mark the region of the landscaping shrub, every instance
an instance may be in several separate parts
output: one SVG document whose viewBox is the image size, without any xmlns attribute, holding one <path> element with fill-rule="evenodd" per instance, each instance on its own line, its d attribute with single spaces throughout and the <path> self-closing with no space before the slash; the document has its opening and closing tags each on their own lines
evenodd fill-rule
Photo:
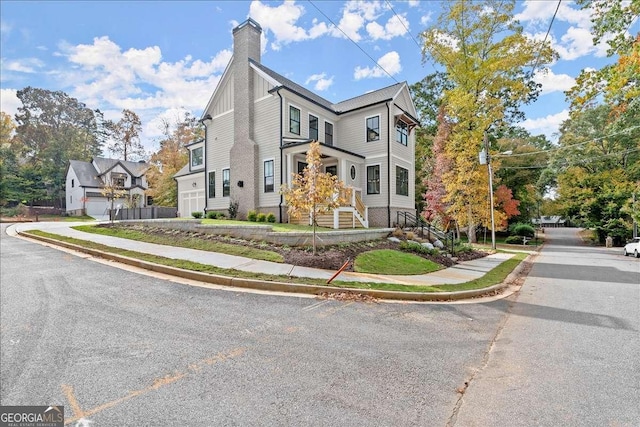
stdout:
<svg viewBox="0 0 640 427">
<path fill-rule="evenodd" d="M 510 236 L 505 239 L 505 243 L 508 244 L 523 244 L 523 236 Z"/>
<path fill-rule="evenodd" d="M 266 222 L 266 217 L 267 217 L 265 213 L 258 213 L 257 216 L 257 222 Z"/>
<path fill-rule="evenodd" d="M 535 229 L 530 224 L 524 223 L 516 223 L 509 226 L 510 234 L 518 236 L 524 236 L 532 238 L 535 236 Z"/>
<path fill-rule="evenodd" d="M 404 237 L 404 231 L 400 228 L 398 227 L 397 229 L 396 227 L 392 233 L 392 236 L 399 238 Z"/>
<path fill-rule="evenodd" d="M 209 219 L 217 219 L 218 215 L 217 216 L 217 212 L 207 212 L 206 218 L 207 217 Z"/>
<path fill-rule="evenodd" d="M 191 215 L 195 218 L 198 219 L 202 218 L 203 214 L 203 213 L 199 211 L 195 211 L 194 213 L 193 211 Z"/>
<path fill-rule="evenodd" d="M 473 251 L 473 247 L 469 244 L 462 242 L 458 240 L 458 241 L 455 242 L 454 249 L 454 253 L 464 253 Z"/>
<path fill-rule="evenodd" d="M 415 238 L 415 234 L 413 232 L 409 231 L 406 234 L 406 239 L 409 240 L 414 240 Z"/>
<path fill-rule="evenodd" d="M 239 202 L 234 200 L 233 199 L 230 203 L 228 210 L 230 220 L 231 219 L 235 219 L 238 213 Z"/>
<path fill-rule="evenodd" d="M 257 212 L 254 210 L 250 210 L 249 212 L 248 210 L 247 217 L 248 221 L 252 222 L 256 222 L 257 220 Z"/>
<path fill-rule="evenodd" d="M 439 249 L 433 248 L 435 249 L 430 249 L 418 243 L 412 242 L 408 242 L 404 241 L 400 243 L 399 248 L 404 251 L 432 255 L 436 255 L 440 253 Z"/>
<path fill-rule="evenodd" d="M 267 222 L 271 223 L 275 223 L 276 222 L 276 218 L 274 214 L 273 213 L 269 213 L 268 215 L 267 213 Z"/>
</svg>

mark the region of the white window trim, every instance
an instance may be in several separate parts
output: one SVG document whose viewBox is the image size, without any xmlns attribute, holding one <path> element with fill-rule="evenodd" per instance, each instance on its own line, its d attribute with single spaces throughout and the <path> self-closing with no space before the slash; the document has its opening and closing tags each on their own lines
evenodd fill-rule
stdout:
<svg viewBox="0 0 640 427">
<path fill-rule="evenodd" d="M 382 163 L 372 163 L 370 164 L 365 164 L 365 188 L 363 194 L 369 196 L 377 196 L 382 194 L 382 185 L 383 181 L 382 180 L 383 176 L 382 171 L 383 171 L 382 167 Z M 378 166 L 379 168 L 379 175 L 380 173 L 379 180 L 379 189 L 379 193 L 368 193 L 368 167 L 370 167 L 371 166 Z"/>
<path fill-rule="evenodd" d="M 295 104 L 291 103 L 288 103 L 287 116 L 287 133 L 294 135 L 302 136 L 302 121 L 303 109 L 299 106 Z M 300 119 L 299 125 L 300 129 L 299 130 L 299 134 L 294 134 L 296 133 L 291 132 L 291 107 L 293 107 L 299 110 L 300 114 L 299 120 Z"/>
<path fill-rule="evenodd" d="M 205 156 L 205 152 L 204 145 L 200 145 L 190 149 L 190 169 L 192 170 L 196 169 L 200 169 L 204 167 Z M 193 152 L 198 149 L 202 149 L 202 162 L 198 165 L 194 165 L 193 162 Z"/>
<path fill-rule="evenodd" d="M 337 132 L 337 128 L 334 122 L 329 120 L 324 119 L 323 121 L 325 124 L 328 123 L 332 125 L 333 129 L 333 133 L 332 138 L 333 136 L 332 146 L 336 146 L 337 136 L 336 137 Z M 326 126 L 324 126 L 322 130 L 323 141 L 322 142 L 326 144 L 326 139 L 325 141 L 326 135 Z"/>
<path fill-rule="evenodd" d="M 221 168 L 221 197 L 223 198 L 227 197 L 227 198 L 231 196 L 224 196 L 224 172 L 225 170 L 229 170 L 229 193 L 232 193 L 231 192 L 231 182 L 230 177 L 231 179 L 230 169 L 232 169 L 229 166 Z"/>
<path fill-rule="evenodd" d="M 262 184 L 263 188 L 262 190 L 263 194 L 277 193 L 276 188 L 276 161 L 274 157 L 270 157 L 272 158 L 264 158 L 262 161 L 261 170 L 262 168 Z M 274 186 L 274 190 L 270 192 L 266 192 L 265 189 L 265 162 L 267 162 L 268 161 L 273 161 L 273 172 Z"/>
<path fill-rule="evenodd" d="M 308 126 L 307 133 L 309 139 L 311 139 L 310 130 L 311 130 L 310 123 L 310 119 L 313 115 L 317 120 L 317 129 L 316 129 L 318 134 L 317 136 L 317 140 L 320 141 L 320 127 L 321 119 L 319 115 L 309 112 L 308 113 L 308 117 L 307 122 Z"/>
<path fill-rule="evenodd" d="M 394 166 L 394 193 L 392 193 L 396 196 L 406 197 L 410 197 L 411 193 L 410 186 L 409 184 L 412 182 L 411 169 L 410 167 L 405 167 L 399 163 L 395 163 Z M 398 193 L 397 184 L 397 167 L 407 170 L 407 195 L 400 194 Z"/>
<path fill-rule="evenodd" d="M 212 172 L 216 175 L 214 185 L 214 194 L 217 186 L 218 177 L 217 176 L 216 169 L 212 169 L 214 170 L 208 170 L 205 177 L 206 181 L 207 198 L 211 199 L 217 197 L 211 197 L 211 195 L 209 191 L 209 174 Z"/>
<path fill-rule="evenodd" d="M 382 140 L 381 135 L 382 131 L 381 129 L 382 125 L 382 121 L 381 119 L 382 115 L 378 113 L 379 114 L 369 115 L 371 116 L 366 116 L 364 120 L 365 134 L 364 142 L 367 143 L 374 142 L 374 143 Z M 378 116 L 378 132 L 379 132 L 378 136 L 378 140 L 369 141 L 368 138 L 368 128 L 367 123 L 368 119 L 373 118 Z"/>
</svg>

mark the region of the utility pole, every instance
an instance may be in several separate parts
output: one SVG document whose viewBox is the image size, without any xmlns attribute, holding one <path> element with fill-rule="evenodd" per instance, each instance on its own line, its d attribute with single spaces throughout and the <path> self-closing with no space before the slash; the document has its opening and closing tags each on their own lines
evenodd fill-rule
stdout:
<svg viewBox="0 0 640 427">
<path fill-rule="evenodd" d="M 491 158 L 489 150 L 489 145 L 487 132 L 485 130 L 484 135 L 484 147 L 486 155 L 486 159 L 488 168 L 489 182 L 490 209 L 491 225 L 491 246 L 492 250 L 496 250 L 495 229 L 494 207 L 493 184 L 493 172 L 491 164 Z"/>
</svg>

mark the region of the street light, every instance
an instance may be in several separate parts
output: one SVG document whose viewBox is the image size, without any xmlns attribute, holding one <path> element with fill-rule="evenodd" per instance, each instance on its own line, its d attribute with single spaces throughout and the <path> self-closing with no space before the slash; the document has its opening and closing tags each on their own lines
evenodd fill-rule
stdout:
<svg viewBox="0 0 640 427">
<path fill-rule="evenodd" d="M 489 147 L 487 135 L 485 132 L 484 139 L 484 147 L 479 156 L 479 161 L 481 165 L 487 164 L 488 168 L 489 184 L 490 207 L 491 227 L 491 240 L 492 244 L 491 246 L 492 250 L 496 250 L 495 231 L 494 204 L 493 187 L 493 172 L 491 164 L 491 156 L 489 152 Z M 514 151 L 509 150 L 497 155 L 511 155 Z"/>
</svg>

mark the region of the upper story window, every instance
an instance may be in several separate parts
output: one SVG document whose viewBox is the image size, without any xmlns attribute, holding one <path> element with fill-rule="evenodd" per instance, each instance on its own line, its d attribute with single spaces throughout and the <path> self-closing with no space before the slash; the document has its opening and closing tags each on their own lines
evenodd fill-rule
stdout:
<svg viewBox="0 0 640 427">
<path fill-rule="evenodd" d="M 396 194 L 406 196 L 409 194 L 408 189 L 409 173 L 408 169 L 403 168 L 399 166 L 396 166 Z"/>
<path fill-rule="evenodd" d="M 274 192 L 274 160 L 265 160 L 264 163 L 264 192 L 266 193 L 270 192 Z"/>
<path fill-rule="evenodd" d="M 367 142 L 376 141 L 380 139 L 380 120 L 379 116 L 374 116 L 366 119 Z"/>
<path fill-rule="evenodd" d="M 222 171 L 223 191 L 223 197 L 228 197 L 230 194 L 230 169 L 223 169 Z"/>
<path fill-rule="evenodd" d="M 333 124 L 328 122 L 325 122 L 325 144 L 328 145 L 332 146 L 333 144 Z"/>
<path fill-rule="evenodd" d="M 289 115 L 289 122 L 290 127 L 289 131 L 295 134 L 300 135 L 300 109 L 296 108 L 297 107 L 290 106 Z"/>
<path fill-rule="evenodd" d="M 74 183 L 75 185 L 74 180 L 75 179 L 72 179 L 71 182 L 71 187 L 74 188 Z"/>
<path fill-rule="evenodd" d="M 408 142 L 408 125 L 404 122 L 402 120 L 398 120 L 396 126 L 396 141 L 402 144 L 403 145 L 407 146 Z"/>
<path fill-rule="evenodd" d="M 111 181 L 113 186 L 122 188 L 125 187 L 126 179 L 126 174 L 122 173 L 117 173 L 115 172 L 111 174 Z"/>
<path fill-rule="evenodd" d="M 204 162 L 204 147 L 199 147 L 192 150 L 191 151 L 191 167 L 195 167 L 202 166 Z"/>
<path fill-rule="evenodd" d="M 309 115 L 309 139 L 318 141 L 318 117 L 311 115 Z"/>
</svg>

